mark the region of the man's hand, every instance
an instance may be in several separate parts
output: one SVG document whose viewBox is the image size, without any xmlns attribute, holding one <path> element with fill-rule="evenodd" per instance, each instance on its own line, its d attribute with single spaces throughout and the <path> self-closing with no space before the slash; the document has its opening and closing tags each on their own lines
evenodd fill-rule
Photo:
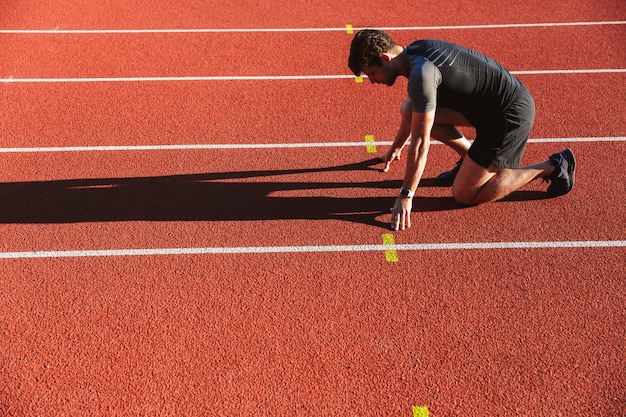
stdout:
<svg viewBox="0 0 626 417">
<path fill-rule="evenodd" d="M 395 148 L 391 147 L 387 152 L 383 158 L 383 162 L 385 163 L 385 167 L 383 168 L 383 172 L 388 172 L 391 164 L 393 161 L 400 160 L 402 148 Z"/>
<path fill-rule="evenodd" d="M 391 229 L 396 231 L 399 230 L 404 230 L 411 227 L 411 221 L 412 197 L 405 197 L 399 196 L 396 200 L 394 206 L 391 210 L 392 214 L 391 223 Z"/>
</svg>

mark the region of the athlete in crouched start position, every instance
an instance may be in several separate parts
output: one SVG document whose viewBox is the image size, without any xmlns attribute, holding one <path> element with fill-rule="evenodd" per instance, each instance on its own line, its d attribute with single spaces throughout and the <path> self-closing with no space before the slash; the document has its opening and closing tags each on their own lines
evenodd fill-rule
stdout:
<svg viewBox="0 0 626 417">
<path fill-rule="evenodd" d="M 398 197 L 392 210 L 391 229 L 402 230 L 411 225 L 410 215 L 414 196 L 425 167 L 431 138 L 437 139 L 454 149 L 462 158 L 454 169 L 440 175 L 435 181 L 440 185 L 451 185 L 453 197 L 461 204 L 473 205 L 494 201 L 502 198 L 537 178 L 543 178 L 550 183 L 547 190 L 549 196 L 559 196 L 568 193 L 574 185 L 575 158 L 570 148 L 552 155 L 546 161 L 521 167 L 519 165 L 533 124 L 535 113 L 534 101 L 525 86 L 499 63 L 476 51 L 441 40 L 419 40 L 406 47 L 400 46 L 384 32 L 377 30 L 362 30 L 355 35 L 350 48 L 349 67 L 356 76 L 366 75 L 372 83 L 381 83 L 391 87 L 400 75 L 408 78 L 408 98 L 401 106 L 401 124 L 393 144 L 384 157 L 386 173 L 393 161 L 398 160 L 405 145 L 409 143 L 405 177 Z M 472 145 L 458 130 L 457 126 L 473 126 L 476 130 L 476 137 Z"/>
</svg>

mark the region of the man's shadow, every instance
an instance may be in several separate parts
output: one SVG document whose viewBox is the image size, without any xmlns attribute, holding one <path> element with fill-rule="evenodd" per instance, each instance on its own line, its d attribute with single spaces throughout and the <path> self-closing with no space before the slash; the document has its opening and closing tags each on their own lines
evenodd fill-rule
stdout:
<svg viewBox="0 0 626 417">
<path fill-rule="evenodd" d="M 397 190 L 402 183 L 397 179 L 371 182 L 302 182 L 268 181 L 273 177 L 295 174 L 376 170 L 381 159 L 375 158 L 363 162 L 323 168 L 230 172 L 150 177 L 87 179 L 6 183 L 0 184 L 0 223 L 36 224 L 121 221 L 241 221 L 306 219 L 313 220 L 336 219 L 383 227 L 389 226 L 376 218 L 386 213 L 393 204 L 393 192 L 389 193 L 390 197 L 369 197 L 283 196 L 305 190 L 316 190 L 350 188 L 384 189 Z M 439 211 L 460 208 L 451 197 L 421 197 L 417 211 Z M 432 180 L 424 179 L 421 186 L 433 186 Z M 252 182 L 240 181 L 247 179 L 256 179 Z M 258 178 L 268 179 L 261 182 Z"/>
</svg>

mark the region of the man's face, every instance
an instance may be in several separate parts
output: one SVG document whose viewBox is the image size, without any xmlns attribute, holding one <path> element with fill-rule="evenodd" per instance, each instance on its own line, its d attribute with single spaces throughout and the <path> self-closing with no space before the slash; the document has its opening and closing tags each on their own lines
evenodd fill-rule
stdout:
<svg viewBox="0 0 626 417">
<path fill-rule="evenodd" d="M 387 62 L 383 61 L 382 66 L 368 66 L 363 69 L 362 73 L 369 79 L 372 84 L 384 84 L 388 86 L 392 86 L 395 82 L 397 75 L 393 73 L 391 66 Z"/>
</svg>

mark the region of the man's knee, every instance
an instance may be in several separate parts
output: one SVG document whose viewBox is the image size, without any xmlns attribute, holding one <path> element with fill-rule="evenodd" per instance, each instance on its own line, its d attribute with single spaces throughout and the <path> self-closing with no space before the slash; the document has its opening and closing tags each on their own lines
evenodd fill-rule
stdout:
<svg viewBox="0 0 626 417">
<path fill-rule="evenodd" d="M 475 197 L 476 197 L 475 193 L 469 191 L 458 186 L 453 185 L 452 190 L 452 195 L 456 203 L 463 205 L 475 205 Z"/>
<path fill-rule="evenodd" d="M 436 110 L 435 123 L 439 124 L 455 126 L 472 126 L 472 125 L 463 114 L 446 107 L 438 107 Z"/>
<path fill-rule="evenodd" d="M 498 174 L 499 170 L 494 166 L 486 168 L 473 161 L 470 157 L 466 157 L 463 162 L 455 179 L 452 186 L 452 194 L 455 201 L 460 204 L 465 205 L 476 205 L 488 201 L 483 199 L 482 192 L 485 186 Z"/>
</svg>

